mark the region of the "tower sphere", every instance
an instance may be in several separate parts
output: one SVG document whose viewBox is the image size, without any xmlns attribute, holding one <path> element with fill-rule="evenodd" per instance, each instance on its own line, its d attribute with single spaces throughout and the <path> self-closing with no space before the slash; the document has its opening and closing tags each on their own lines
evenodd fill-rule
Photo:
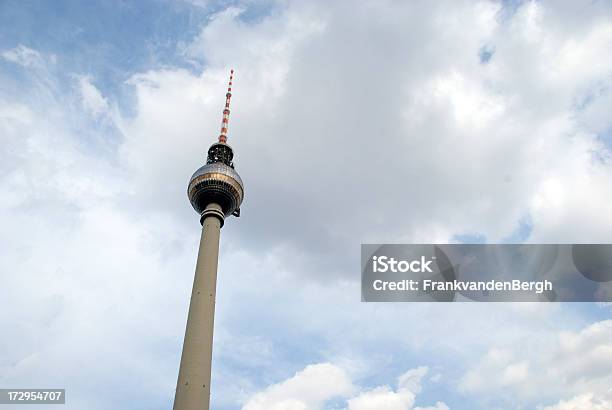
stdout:
<svg viewBox="0 0 612 410">
<path fill-rule="evenodd" d="M 243 182 L 238 173 L 230 166 L 222 162 L 208 163 L 197 170 L 192 176 L 188 185 L 188 197 L 195 211 L 201 214 L 209 203 L 216 203 L 220 205 L 226 217 L 238 212 L 244 196 Z"/>
</svg>

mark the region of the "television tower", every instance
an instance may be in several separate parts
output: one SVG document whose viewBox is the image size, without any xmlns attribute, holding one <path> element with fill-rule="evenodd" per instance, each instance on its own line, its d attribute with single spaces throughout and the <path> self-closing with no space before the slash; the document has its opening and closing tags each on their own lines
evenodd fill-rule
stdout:
<svg viewBox="0 0 612 410">
<path fill-rule="evenodd" d="M 226 143 L 229 120 L 233 70 L 231 71 L 218 141 L 209 147 L 206 164 L 197 170 L 190 179 L 187 192 L 191 204 L 200 217 L 202 228 L 198 255 L 179 372 L 173 410 L 209 410 L 213 332 L 220 231 L 226 217 L 231 215 L 239 216 L 244 193 L 242 180 L 234 168 L 232 148 Z"/>
</svg>

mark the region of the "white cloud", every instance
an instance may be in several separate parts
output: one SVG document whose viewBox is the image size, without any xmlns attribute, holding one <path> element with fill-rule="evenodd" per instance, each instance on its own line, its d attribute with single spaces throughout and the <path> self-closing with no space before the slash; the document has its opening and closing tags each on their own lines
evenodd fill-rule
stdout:
<svg viewBox="0 0 612 410">
<path fill-rule="evenodd" d="M 379 409 L 392 410 L 404 410 L 411 409 L 414 403 L 415 395 L 410 391 L 400 389 L 396 392 L 385 386 L 386 387 L 379 387 L 365 392 L 355 398 L 350 399 L 348 402 L 348 410 L 375 410 Z"/>
<path fill-rule="evenodd" d="M 107 100 L 93 83 L 91 77 L 81 75 L 76 77 L 83 107 L 88 113 L 95 117 L 97 117 L 108 112 L 109 108 L 109 104 Z"/>
<path fill-rule="evenodd" d="M 399 390 L 406 390 L 415 393 L 419 393 L 421 390 L 421 379 L 427 374 L 429 369 L 424 366 L 419 367 L 408 371 L 399 377 L 398 382 L 398 386 Z"/>
<path fill-rule="evenodd" d="M 419 367 L 408 371 L 398 378 L 398 386 L 396 392 L 387 386 L 382 386 L 369 390 L 365 391 L 357 396 L 348 400 L 348 410 L 407 410 L 412 408 L 414 404 L 416 395 L 421 391 L 421 379 L 425 376 L 428 371 L 428 367 Z"/>
<path fill-rule="evenodd" d="M 71 392 L 67 408 L 103 409 L 115 406 L 99 393 L 106 388 L 113 389 L 129 379 L 142 381 L 143 385 L 156 386 L 154 395 L 143 394 L 135 384 L 127 394 L 145 398 L 145 402 L 162 401 L 172 394 L 174 382 L 163 375 L 175 371 L 176 359 L 158 359 L 158 345 L 183 333 L 182 324 L 176 323 L 171 312 L 184 313 L 187 293 L 178 298 L 168 295 L 179 282 L 187 292 L 191 282 L 187 276 L 168 280 L 168 269 L 181 259 L 169 259 L 166 255 L 183 253 L 182 242 L 176 242 L 177 231 L 171 215 L 158 215 L 154 224 L 137 216 L 122 199 L 130 190 L 129 179 L 118 166 L 92 147 L 93 128 L 82 110 L 72 110 L 73 89 L 61 89 L 58 79 L 48 70 L 36 70 L 31 79 L 20 84 L 19 95 L 0 95 L 0 138 L 7 149 L 2 151 L 0 165 L 0 206 L 2 217 L 0 271 L 3 285 L 0 289 L 3 313 L 0 323 L 10 337 L 0 338 L 0 382 L 4 385 L 48 385 L 50 380 Z M 91 363 L 88 383 L 82 381 L 82 363 Z M 183 236 L 182 241 L 190 239 L 190 232 Z M 192 270 L 191 265 L 179 270 Z M 191 240 L 196 243 L 197 231 Z M 179 336 L 173 345 L 179 346 Z"/>
<path fill-rule="evenodd" d="M 397 390 L 393 390 L 388 386 L 381 386 L 360 391 L 351 381 L 347 372 L 335 365 L 328 363 L 310 365 L 287 380 L 269 387 L 251 397 L 243 407 L 243 410 L 310 410 L 321 409 L 326 401 L 335 398 L 345 398 L 348 406 L 347 410 L 423 410 L 448 410 L 447 406 L 441 402 L 436 403 L 435 407 L 414 407 L 415 397 L 421 390 L 421 380 L 428 371 L 427 367 L 421 367 L 409 370 L 399 377 Z"/>
<path fill-rule="evenodd" d="M 450 409 L 445 403 L 441 402 L 436 402 L 435 406 L 421 407 L 415 407 L 414 410 L 450 410 Z"/>
<path fill-rule="evenodd" d="M 562 400 L 558 403 L 554 405 L 541 408 L 541 410 L 607 410 L 612 408 L 612 401 L 604 400 L 606 399 L 601 400 L 594 398 L 593 394 L 583 394 L 568 400 Z"/>
<path fill-rule="evenodd" d="M 38 51 L 20 44 L 16 47 L 2 52 L 1 55 L 5 60 L 15 63 L 28 68 L 36 68 L 43 67 L 47 61 L 55 64 L 56 58 L 53 54 L 46 58 Z"/>
<path fill-rule="evenodd" d="M 320 409 L 324 402 L 333 398 L 345 396 L 351 393 L 353 387 L 347 374 L 341 369 L 329 363 L 325 363 L 308 366 L 291 378 L 283 382 L 271 386 L 254 396 L 244 405 L 243 410 L 313 410 Z"/>
<path fill-rule="evenodd" d="M 473 367 L 465 375 L 460 385 L 464 391 L 481 394 L 485 393 L 496 396 L 517 395 L 523 399 L 564 397 L 574 394 L 581 397 L 572 400 L 577 402 L 592 399 L 580 393 L 589 392 L 599 399 L 609 394 L 609 387 L 612 383 L 612 375 L 609 371 L 612 365 L 612 319 L 591 324 L 578 332 L 560 332 L 554 339 L 546 340 L 545 335 L 541 335 L 537 343 L 529 343 L 529 350 L 522 343 L 502 348 L 493 348 Z"/>
</svg>

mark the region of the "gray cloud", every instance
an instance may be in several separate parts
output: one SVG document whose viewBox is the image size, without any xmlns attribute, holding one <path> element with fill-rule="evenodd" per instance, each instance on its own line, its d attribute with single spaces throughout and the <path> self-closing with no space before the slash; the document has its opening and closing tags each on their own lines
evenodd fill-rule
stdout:
<svg viewBox="0 0 612 410">
<path fill-rule="evenodd" d="M 574 110 L 574 101 L 608 83 L 610 64 L 584 64 L 580 61 L 607 59 L 609 23 L 594 10 L 587 12 L 594 24 L 560 27 L 565 11 L 552 11 L 541 3 L 527 3 L 505 21 L 501 7 L 494 3 L 454 3 L 432 5 L 415 3 L 403 5 L 338 3 L 330 5 L 288 3 L 282 10 L 251 25 L 240 20 L 240 10 L 230 9 L 219 14 L 205 27 L 190 49 L 193 55 L 205 54 L 208 65 L 200 78 L 182 71 L 157 71 L 137 78 L 138 114 L 126 120 L 124 149 L 132 172 L 165 188 L 165 199 L 152 206 L 183 206 L 182 185 L 189 172 L 201 161 L 208 142 L 214 139 L 222 92 L 218 93 L 230 62 L 237 70 L 229 143 L 236 147 L 238 169 L 246 182 L 245 218 L 231 224 L 232 238 L 240 247 L 260 253 L 281 246 L 288 259 L 301 259 L 301 274 L 331 277 L 343 276 L 361 242 L 450 241 L 456 235 L 482 234 L 492 242 L 514 237 L 526 218 L 534 222 L 530 240 L 597 241 L 607 231 L 608 221 L 590 217 L 611 194 L 605 182 L 610 170 L 607 148 L 585 123 L 610 121 L 594 107 L 604 105 L 607 92 L 593 97 L 588 116 Z M 494 45 L 497 55 L 485 66 L 479 63 L 478 52 L 486 44 Z M 570 193 L 578 191 L 590 199 L 586 207 Z"/>
</svg>

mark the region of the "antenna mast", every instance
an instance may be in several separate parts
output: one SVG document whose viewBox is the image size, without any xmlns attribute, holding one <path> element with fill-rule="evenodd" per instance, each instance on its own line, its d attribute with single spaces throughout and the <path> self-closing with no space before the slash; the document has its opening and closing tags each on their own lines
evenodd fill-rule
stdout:
<svg viewBox="0 0 612 410">
<path fill-rule="evenodd" d="M 227 140 L 228 123 L 229 123 L 230 106 L 232 83 L 234 70 L 231 68 L 228 87 L 226 95 L 226 101 L 222 119 L 221 128 L 220 134 L 218 139 L 220 144 L 221 143 L 225 144 Z"/>
</svg>

